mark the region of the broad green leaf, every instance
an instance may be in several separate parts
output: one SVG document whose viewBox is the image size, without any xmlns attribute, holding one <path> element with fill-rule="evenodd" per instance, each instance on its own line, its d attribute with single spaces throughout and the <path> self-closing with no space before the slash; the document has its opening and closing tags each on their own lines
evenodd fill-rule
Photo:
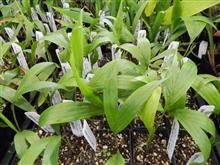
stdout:
<svg viewBox="0 0 220 165">
<path fill-rule="evenodd" d="M 182 12 L 181 14 L 181 18 L 188 17 L 198 13 L 204 10 L 220 3 L 220 1 L 218 0 L 195 0 L 191 1 L 187 0 L 182 0 L 181 3 Z M 173 6 L 169 8 L 168 8 L 166 12 L 166 15 L 164 20 L 164 24 L 166 25 L 170 25 L 172 20 L 170 19 L 172 19 L 171 15 L 172 15 Z"/>
<path fill-rule="evenodd" d="M 191 86 L 195 80 L 197 75 L 197 68 L 195 64 L 191 61 L 186 61 L 181 68 L 178 68 L 178 64 L 176 63 L 174 63 L 172 67 L 170 69 L 168 74 L 168 78 L 165 82 L 163 87 L 164 89 L 163 93 L 165 98 L 165 109 L 168 110 L 173 110 L 169 108 L 171 108 L 182 96 L 187 94 L 186 93 Z"/>
<path fill-rule="evenodd" d="M 67 38 L 67 36 L 64 36 L 67 34 L 62 30 L 57 31 L 52 33 L 50 33 L 42 38 L 42 41 L 49 41 L 58 45 L 58 46 L 63 47 L 67 49 L 69 48 L 69 44 Z"/>
<path fill-rule="evenodd" d="M 149 99 L 153 92 L 156 87 L 160 85 L 163 81 L 163 80 L 161 81 L 154 81 L 147 84 L 139 88 L 130 95 L 122 105 L 117 116 L 117 122 L 116 122 L 112 131 L 116 133 L 117 133 L 123 130 L 133 119 L 140 111 L 143 107 L 147 100 Z"/>
<path fill-rule="evenodd" d="M 116 19 L 114 23 L 115 28 L 117 33 L 117 36 L 120 38 L 122 30 L 123 24 L 123 6 L 124 0 L 121 0 L 119 8 Z"/>
<path fill-rule="evenodd" d="M 120 48 L 127 51 L 128 52 L 139 61 L 140 61 L 140 62 L 143 66 L 145 63 L 145 59 L 143 55 L 142 56 L 142 51 L 136 46 L 132 44 L 128 43 L 126 43 L 124 44 L 119 46 L 119 48 Z"/>
<path fill-rule="evenodd" d="M 172 33 L 176 31 L 177 28 L 181 21 L 180 16 L 181 18 L 182 9 L 181 0 L 174 0 L 173 5 L 172 15 L 171 18 L 172 16 L 171 29 Z"/>
<path fill-rule="evenodd" d="M 153 138 L 155 132 L 154 121 L 155 120 L 156 112 L 158 109 L 162 88 L 160 87 L 158 87 L 155 89 L 142 110 L 141 110 L 139 115 L 141 119 L 144 123 L 146 128 L 148 129 L 150 139 L 150 141 L 152 137 Z"/>
<path fill-rule="evenodd" d="M 31 4 L 30 6 L 30 0 L 23 0 L 22 2 L 22 6 L 24 10 L 23 11 L 27 12 L 29 15 L 30 13 Z"/>
<path fill-rule="evenodd" d="M 16 92 L 15 99 L 25 93 L 35 90 L 37 90 L 45 88 L 52 88 L 56 86 L 56 84 L 51 82 L 44 81 L 40 81 L 40 77 L 42 80 L 45 80 L 45 77 L 42 76 L 45 74 L 41 74 L 41 76 L 39 77 L 37 76 L 41 73 L 45 72 L 49 73 L 45 70 L 49 69 L 50 74 L 52 69 L 53 71 L 55 68 L 55 67 L 54 63 L 47 62 L 43 62 L 35 65 L 31 68 L 23 78 L 20 83 L 18 88 Z M 47 79 L 47 77 L 50 75 L 45 75 Z"/>
<path fill-rule="evenodd" d="M 178 109 L 173 112 L 174 117 L 180 122 L 185 129 L 185 130 L 189 132 L 193 139 L 199 147 L 204 157 L 205 161 L 208 159 L 210 154 L 212 145 L 211 142 L 205 132 L 209 133 L 211 136 L 212 141 L 215 136 L 215 127 L 213 122 L 203 113 L 186 109 Z"/>
<path fill-rule="evenodd" d="M 106 165 L 125 165 L 125 161 L 121 154 L 119 153 L 121 152 L 118 152 L 110 158 L 105 164 Z"/>
<path fill-rule="evenodd" d="M 141 74 L 139 69 L 138 66 L 131 62 L 127 60 L 121 59 L 120 59 L 116 61 L 112 61 L 108 63 L 104 66 L 95 71 L 95 74 L 91 81 L 89 82 L 89 86 L 96 90 L 102 90 L 104 86 L 104 82 L 103 80 L 107 79 L 108 75 L 106 73 L 109 68 L 111 68 L 114 63 L 118 63 L 118 72 L 120 72 L 123 76 L 123 74 L 128 75 L 137 75 Z"/>
<path fill-rule="evenodd" d="M 9 121 L 11 120 L 8 120 L 6 116 L 2 114 L 4 113 L 0 112 L 0 119 L 3 120 L 6 125 L 16 132 L 18 132 L 18 131 L 14 125 L 14 124 Z"/>
<path fill-rule="evenodd" d="M 176 53 L 176 49 L 168 49 L 166 50 L 152 58 L 150 61 L 153 62 L 165 57 L 171 55 L 171 54 L 175 54 Z"/>
<path fill-rule="evenodd" d="M 140 50 L 143 57 L 144 57 L 144 62 L 145 60 L 144 64 L 146 67 L 147 69 L 150 62 L 151 56 L 151 45 L 148 39 L 146 38 L 140 38 L 142 39 L 138 39 L 137 46 Z"/>
<path fill-rule="evenodd" d="M 81 14 L 79 19 L 78 26 L 77 28 L 73 30 L 71 38 L 71 53 L 70 60 L 71 68 L 73 72 L 74 77 L 82 93 L 86 98 L 89 101 L 96 105 L 102 105 L 102 101 L 101 100 L 94 92 L 83 80 L 81 77 L 82 77 L 82 73 L 84 50 L 84 44 L 83 39 L 84 41 L 84 35 L 82 21 L 82 15 L 83 11 L 81 11 Z"/>
<path fill-rule="evenodd" d="M 143 13 L 148 2 L 149 1 L 141 1 L 140 3 L 140 7 L 136 13 L 135 17 L 133 21 L 132 28 L 133 33 L 135 33 L 136 28 L 138 24 L 138 20 L 139 20 L 142 14 Z"/>
<path fill-rule="evenodd" d="M 196 78 L 193 84 L 192 85 L 193 89 L 205 100 L 208 104 L 213 105 L 215 106 L 215 110 L 214 112 L 215 114 L 219 114 L 220 112 L 220 101 L 219 103 L 220 98 L 220 94 L 216 87 L 211 83 L 207 83 L 207 80 L 206 80 L 200 76 L 196 76 Z"/>
<path fill-rule="evenodd" d="M 148 17 L 152 15 L 157 3 L 157 0 L 149 0 L 145 8 L 145 15 Z"/>
<path fill-rule="evenodd" d="M 16 91 L 17 90 L 15 90 L 11 88 L 6 86 L 0 85 L 0 97 L 10 102 L 20 108 L 26 111 L 35 111 L 33 106 L 22 96 L 18 97 L 15 99 L 14 99 Z"/>
<path fill-rule="evenodd" d="M 70 44 L 71 52 L 70 61 L 71 65 L 75 65 L 79 75 L 81 76 L 82 72 L 83 59 L 84 53 L 84 35 L 82 23 L 81 23 L 74 29 L 73 29 L 71 37 L 71 46 Z"/>
<path fill-rule="evenodd" d="M 8 43 L 2 43 L 0 40 L 0 65 L 1 63 L 1 62 L 4 56 L 9 49 L 10 48 L 10 44 Z"/>
<path fill-rule="evenodd" d="M 58 164 L 59 153 L 59 149 L 61 141 L 61 137 L 55 137 L 57 138 L 50 139 L 49 143 L 48 144 L 46 149 L 45 149 L 42 161 L 42 165 L 50 165 L 48 164 L 54 165 Z"/>
<path fill-rule="evenodd" d="M 163 11 L 162 11 L 158 12 L 158 13 L 153 24 L 152 28 L 150 30 L 149 37 L 150 41 L 154 42 L 153 41 L 155 40 L 156 36 L 159 31 L 160 27 L 165 15 L 165 12 Z"/>
<path fill-rule="evenodd" d="M 92 51 L 99 46 L 109 43 L 112 43 L 119 44 L 119 42 L 117 38 L 114 34 L 113 32 L 105 31 L 103 32 L 98 34 L 96 38 L 95 38 L 91 44 L 88 44 L 88 52 L 91 52 Z"/>
<path fill-rule="evenodd" d="M 189 17 L 185 19 L 184 18 L 184 22 L 185 24 L 190 37 L 190 42 L 192 43 L 200 34 L 203 30 L 205 28 L 206 24 L 205 22 L 195 20 L 190 17 Z"/>
<path fill-rule="evenodd" d="M 113 128 L 116 121 L 119 110 L 118 112 L 118 97 L 117 80 L 117 63 L 113 63 L 115 64 L 110 68 L 109 69 L 109 70 L 105 73 L 109 75 L 108 76 L 104 81 L 103 99 L 104 109 L 105 114 L 109 125 L 111 129 L 115 129 Z"/>
<path fill-rule="evenodd" d="M 24 152 L 22 157 L 18 164 L 20 165 L 29 164 L 34 164 L 34 162 L 42 152 L 43 151 L 45 150 L 46 156 L 50 156 L 49 157 L 45 159 L 45 156 L 43 156 L 43 160 L 42 164 L 44 165 L 49 164 L 58 164 L 58 154 L 54 154 L 54 158 L 52 155 L 52 153 L 57 153 L 58 147 L 57 147 L 59 144 L 61 140 L 61 137 L 59 136 L 50 136 L 52 137 L 47 137 L 36 141 Z"/>
<path fill-rule="evenodd" d="M 80 15 L 80 10 L 76 8 L 65 9 L 57 7 L 54 7 L 54 9 L 63 15 L 67 16 L 68 17 L 72 20 L 76 22 L 78 19 Z M 83 12 L 83 22 L 86 23 L 93 25 L 97 23 L 98 23 L 98 19 L 93 18 L 91 14 L 87 12 Z"/>
<path fill-rule="evenodd" d="M 102 107 L 93 106 L 93 105 L 89 103 L 77 102 L 65 102 L 67 103 L 63 103 L 57 104 L 46 109 L 41 115 L 39 123 L 40 126 L 51 124 L 54 124 L 65 123 L 80 119 L 84 119 L 89 118 L 95 116 L 101 115 L 103 114 L 103 110 Z"/>
<path fill-rule="evenodd" d="M 22 156 L 24 153 L 28 148 L 28 144 L 32 144 L 36 141 L 40 139 L 37 134 L 31 131 L 25 130 L 21 132 L 19 132 L 17 133 L 14 138 L 15 149 L 17 154 L 19 158 L 22 158 Z"/>
</svg>

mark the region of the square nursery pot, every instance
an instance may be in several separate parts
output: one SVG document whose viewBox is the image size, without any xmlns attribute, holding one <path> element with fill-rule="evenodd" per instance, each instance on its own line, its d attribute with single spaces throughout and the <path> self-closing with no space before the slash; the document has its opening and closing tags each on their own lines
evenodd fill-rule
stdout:
<svg viewBox="0 0 220 165">
<path fill-rule="evenodd" d="M 167 116 L 157 116 L 160 126 L 158 128 L 154 139 L 151 143 L 151 145 L 147 144 L 147 132 L 142 123 L 139 119 L 135 119 L 133 123 L 126 128 L 123 132 L 119 134 L 115 134 L 110 130 L 104 117 L 93 118 L 87 121 L 97 140 L 97 145 L 96 152 L 94 152 L 84 137 L 77 137 L 72 134 L 69 124 L 65 125 L 62 129 L 62 136 L 69 140 L 66 142 L 62 141 L 60 149 L 60 153 L 59 164 L 88 165 L 101 165 L 105 163 L 111 156 L 113 154 L 119 151 L 125 159 L 126 165 L 159 164 L 168 165 L 185 165 L 187 161 L 194 153 L 198 151 L 196 146 L 194 142 L 188 134 L 184 130 L 180 130 L 179 138 L 176 146 L 172 160 L 170 161 L 167 155 L 166 149 L 170 131 L 171 127 L 171 122 Z M 11 142 L 9 147 L 6 153 L 2 159 L 1 158 L 0 164 L 11 165 L 17 164 L 18 160 L 17 160 L 13 142 Z M 211 157 L 208 164 L 213 165 L 218 165 L 219 160 L 219 156 L 220 150 L 218 146 L 215 146 L 212 152 Z M 37 127 L 31 127 L 31 128 L 41 136 L 41 137 L 50 135 L 45 133 Z M 23 128 L 30 128 L 30 122 L 31 121 L 27 120 L 23 124 Z M 36 164 L 41 164 L 41 160 L 39 158 L 36 162 Z M 217 141 L 219 137 L 217 134 Z"/>
<path fill-rule="evenodd" d="M 14 131 L 7 127 L 5 128 L 0 128 L 0 137 L 1 141 L 0 146 L 0 164 L 3 165 L 10 165 L 12 162 L 15 156 L 15 150 L 13 141 L 15 133 Z M 15 107 L 16 115 L 15 113 L 18 122 L 21 127 L 22 128 L 24 129 L 31 128 L 33 124 L 28 120 L 24 114 L 23 110 L 21 110 Z M 10 105 L 7 105 L 3 111 L 3 114 L 14 124 L 16 123 L 12 117 L 12 111 L 9 109 Z"/>
</svg>

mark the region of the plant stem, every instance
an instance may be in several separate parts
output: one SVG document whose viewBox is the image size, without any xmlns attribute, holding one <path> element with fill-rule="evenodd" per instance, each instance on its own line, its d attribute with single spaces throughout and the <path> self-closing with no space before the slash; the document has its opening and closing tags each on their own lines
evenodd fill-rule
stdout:
<svg viewBox="0 0 220 165">
<path fill-rule="evenodd" d="M 19 125 L 17 120 L 15 111 L 14 106 L 15 105 L 11 104 L 11 108 L 13 116 L 15 122 L 16 128 L 17 126 L 18 131 L 21 131 L 21 129 Z"/>
</svg>

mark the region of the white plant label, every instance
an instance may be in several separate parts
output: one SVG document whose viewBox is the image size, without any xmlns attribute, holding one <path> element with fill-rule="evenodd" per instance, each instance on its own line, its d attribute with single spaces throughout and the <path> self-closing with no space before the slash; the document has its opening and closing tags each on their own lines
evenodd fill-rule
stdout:
<svg viewBox="0 0 220 165">
<path fill-rule="evenodd" d="M 92 70 L 91 66 L 91 62 L 86 58 L 84 58 L 83 65 L 83 70 L 82 75 L 84 79 L 88 73 Z"/>
<path fill-rule="evenodd" d="M 83 135 L 82 129 L 83 131 L 82 122 L 80 120 L 76 120 L 76 121 L 71 122 L 70 125 L 72 133 L 78 137 L 82 137 Z"/>
<path fill-rule="evenodd" d="M 32 6 L 31 9 L 31 16 L 33 21 L 39 20 L 38 16 L 36 12 Z"/>
<path fill-rule="evenodd" d="M 51 28 L 53 32 L 56 31 L 57 31 L 57 29 L 54 19 L 53 14 L 51 12 L 47 12 L 46 14 L 49 21 L 50 28 Z"/>
<path fill-rule="evenodd" d="M 39 31 L 37 31 L 35 32 L 36 40 L 39 41 L 43 38 L 43 33 Z"/>
<path fill-rule="evenodd" d="M 69 63 L 67 62 L 63 63 L 61 63 L 61 66 L 63 73 L 66 73 L 69 69 L 70 71 L 71 67 Z"/>
<path fill-rule="evenodd" d="M 164 31 L 165 35 L 163 43 L 164 46 L 165 44 L 168 39 L 170 34 L 169 33 L 169 29 L 167 29 Z"/>
<path fill-rule="evenodd" d="M 82 129 L 83 131 L 82 122 L 79 120 L 75 120 L 77 121 L 70 122 L 70 125 L 72 133 L 78 137 L 82 137 L 83 135 Z M 63 102 L 74 102 L 71 100 L 63 100 Z"/>
<path fill-rule="evenodd" d="M 202 164 L 204 162 L 204 158 L 201 152 L 198 152 L 193 155 L 191 157 L 188 161 L 186 165 L 190 165 L 194 163 L 196 164 L 199 163 L 197 164 Z"/>
<path fill-rule="evenodd" d="M 172 42 L 171 42 L 168 48 L 169 49 L 178 49 L 180 43 L 178 41 L 174 41 Z"/>
<path fill-rule="evenodd" d="M 44 22 L 48 22 L 47 17 L 41 12 L 40 7 L 39 5 L 36 5 L 36 10 L 39 15 L 40 16 L 42 21 Z"/>
<path fill-rule="evenodd" d="M 60 94 L 58 90 L 56 90 L 52 98 L 52 104 L 54 104 L 54 105 L 62 102 L 62 99 Z"/>
<path fill-rule="evenodd" d="M 205 105 L 201 106 L 198 110 L 200 112 L 201 112 L 205 113 L 209 118 L 210 116 L 214 111 L 215 107 L 214 105 Z"/>
<path fill-rule="evenodd" d="M 66 9 L 70 8 L 70 7 L 69 3 L 63 3 L 63 8 Z M 62 16 L 63 20 L 66 22 L 70 21 L 68 20 L 70 19 L 66 16 Z"/>
<path fill-rule="evenodd" d="M 87 122 L 86 121 L 85 119 L 83 122 L 83 130 L 82 131 L 85 138 L 95 152 L 96 152 L 96 150 L 97 142 L 95 137 Z"/>
<path fill-rule="evenodd" d="M 89 73 L 88 75 L 87 73 L 86 80 L 89 81 L 94 77 L 94 74 Z"/>
<path fill-rule="evenodd" d="M 138 44 L 144 39 L 146 39 L 146 30 L 140 30 L 139 32 L 138 30 L 137 43 Z"/>
<path fill-rule="evenodd" d="M 189 61 L 189 58 L 185 57 L 182 59 L 183 63 L 185 63 Z"/>
<path fill-rule="evenodd" d="M 171 160 L 173 155 L 176 144 L 177 138 L 178 140 L 179 130 L 179 124 L 177 120 L 175 118 L 174 120 L 171 128 L 171 132 L 170 134 L 168 143 L 167 147 L 167 151 L 169 159 Z"/>
<path fill-rule="evenodd" d="M 4 28 L 9 38 L 12 39 L 14 35 L 14 31 L 10 28 L 8 27 L 6 27 Z M 14 39 L 16 40 L 14 41 L 19 42 L 17 38 Z"/>
<path fill-rule="evenodd" d="M 120 59 L 121 57 L 121 53 L 119 49 L 116 53 L 116 51 L 117 45 L 115 44 L 113 44 L 111 48 L 112 58 L 112 60 Z"/>
<path fill-rule="evenodd" d="M 177 41 L 173 41 L 173 43 L 172 41 L 168 47 L 168 49 L 178 49 L 179 45 L 179 42 Z M 170 54 L 170 55 L 164 57 L 164 62 L 168 62 L 169 60 L 173 55 L 174 54 Z"/>
<path fill-rule="evenodd" d="M 44 26 L 48 34 L 49 32 L 50 34 L 50 29 L 47 23 L 44 23 Z"/>
<path fill-rule="evenodd" d="M 70 39 L 72 34 L 70 31 L 69 33 L 67 33 L 68 38 Z"/>
<path fill-rule="evenodd" d="M 142 21 L 140 20 L 138 20 L 138 22 L 135 32 L 135 34 L 138 34 L 139 30 L 140 32 L 142 28 Z"/>
<path fill-rule="evenodd" d="M 204 41 L 202 41 L 199 46 L 198 57 L 201 59 L 203 55 L 205 55 L 207 52 L 208 46 L 208 42 Z"/>
<path fill-rule="evenodd" d="M 39 126 L 39 123 L 40 115 L 35 112 L 25 112 L 25 115 L 37 125 Z M 46 132 L 51 133 L 55 133 L 54 129 L 49 125 L 44 125 L 46 126 L 40 127 Z"/>
<path fill-rule="evenodd" d="M 28 70 L 29 68 L 26 60 L 23 53 L 22 49 L 18 44 L 14 43 L 12 43 L 12 47 L 15 54 L 18 54 L 17 58 L 19 65 L 23 67 L 24 69 Z"/>
</svg>

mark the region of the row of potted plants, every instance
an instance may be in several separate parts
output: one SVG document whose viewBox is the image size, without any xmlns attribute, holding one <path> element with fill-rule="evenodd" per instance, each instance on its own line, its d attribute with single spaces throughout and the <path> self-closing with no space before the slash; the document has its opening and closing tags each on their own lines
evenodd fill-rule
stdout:
<svg viewBox="0 0 220 165">
<path fill-rule="evenodd" d="M 1 137 L 7 142 L 0 144 L 2 156 L 12 140 L 16 151 L 16 158 L 10 164 L 118 164 L 217 164 L 218 155 L 210 156 L 213 146 L 217 145 L 215 138 L 217 128 L 212 120 L 218 124 L 218 115 L 220 111 L 220 86 L 218 66 L 218 43 L 219 1 L 215 0 L 204 1 L 170 0 L 159 1 L 155 0 L 148 1 L 144 0 L 82 1 L 27 1 L 2 1 L 0 8 L 1 13 L 0 52 L 0 104 L 1 110 L 0 115 Z M 35 126 L 24 127 L 25 118 L 33 122 Z M 197 95 L 204 100 L 206 105 L 198 104 Z M 7 157 L 1 161 L 8 161 Z"/>
</svg>

